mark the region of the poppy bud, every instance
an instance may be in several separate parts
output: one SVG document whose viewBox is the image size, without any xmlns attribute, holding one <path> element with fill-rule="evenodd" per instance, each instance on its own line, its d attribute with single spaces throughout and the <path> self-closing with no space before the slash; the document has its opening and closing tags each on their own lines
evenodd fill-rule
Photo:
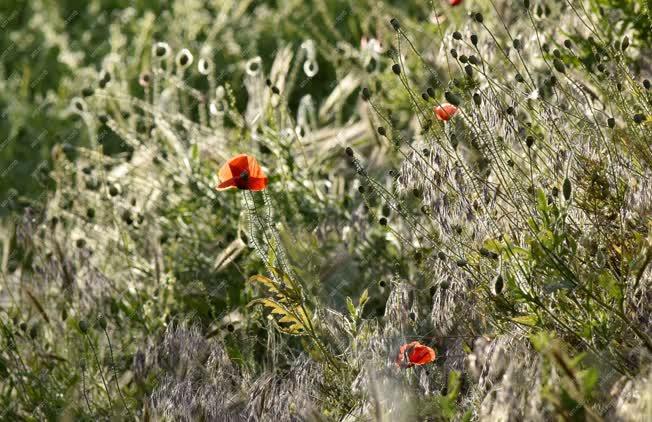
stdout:
<svg viewBox="0 0 652 422">
<path fill-rule="evenodd" d="M 520 40 L 518 39 L 514 39 L 512 42 L 513 48 L 517 50 L 519 50 L 521 46 Z"/>
<path fill-rule="evenodd" d="M 460 32 L 456 31 L 452 33 L 452 35 L 455 40 L 461 40 L 462 38 L 462 34 Z"/>
<path fill-rule="evenodd" d="M 386 136 L 386 129 L 383 127 L 381 126 L 377 128 L 377 130 L 378 134 L 382 136 Z"/>
<path fill-rule="evenodd" d="M 476 65 L 476 66 L 480 64 L 480 62 L 478 58 L 474 55 L 470 55 L 468 59 L 471 64 Z"/>
<path fill-rule="evenodd" d="M 459 57 L 459 61 L 464 64 L 468 62 L 468 57 L 466 55 L 462 55 Z"/>
<path fill-rule="evenodd" d="M 392 70 L 396 75 L 400 75 L 401 74 L 401 70 L 400 65 L 396 63 L 392 65 Z"/>
<path fill-rule="evenodd" d="M 516 81 L 520 83 L 521 83 L 525 82 L 523 76 L 519 73 L 517 73 L 515 77 Z"/>
<path fill-rule="evenodd" d="M 634 122 L 638 124 L 642 123 L 645 118 L 645 116 L 644 115 L 639 113 L 640 114 L 635 114 L 633 117 Z"/>
<path fill-rule="evenodd" d="M 473 67 L 471 65 L 467 64 L 464 68 L 465 72 L 470 79 L 473 75 Z"/>
<path fill-rule="evenodd" d="M 383 217 L 382 216 L 379 220 L 379 224 L 382 226 L 386 226 L 387 224 L 387 218 Z"/>
<path fill-rule="evenodd" d="M 451 55 L 453 58 L 457 58 L 458 57 L 457 50 L 453 48 L 450 51 Z"/>
<path fill-rule="evenodd" d="M 483 23 L 483 16 L 480 12 L 474 14 L 474 20 L 479 23 Z"/>
<path fill-rule="evenodd" d="M 627 49 L 630 44 L 630 42 L 628 36 L 625 36 L 622 41 L 621 46 L 621 50 L 624 51 Z"/>
<path fill-rule="evenodd" d="M 553 51 L 553 55 L 557 58 L 561 58 L 561 53 L 558 49 L 554 49 Z"/>
<path fill-rule="evenodd" d="M 500 295 L 503 289 L 504 285 L 504 283 L 502 275 L 498 274 L 493 281 L 493 288 L 495 295 Z"/>
<path fill-rule="evenodd" d="M 556 70 L 561 73 L 565 73 L 565 66 L 563 62 L 560 59 L 556 58 L 553 61 L 553 65 L 555 69 Z"/>
<path fill-rule="evenodd" d="M 567 38 L 564 42 L 564 46 L 569 49 L 572 47 L 572 42 L 568 39 Z"/>
<path fill-rule="evenodd" d="M 472 34 L 470 37 L 471 43 L 475 46 L 477 46 L 478 42 L 478 38 L 476 34 Z"/>
<path fill-rule="evenodd" d="M 572 189 L 571 183 L 569 179 L 565 178 L 562 189 L 564 198 L 567 201 L 569 201 L 571 197 Z"/>
<path fill-rule="evenodd" d="M 646 79 L 643 81 L 643 85 L 646 90 L 649 90 L 651 86 L 650 80 Z"/>
<path fill-rule="evenodd" d="M 401 27 L 399 22 L 396 18 L 392 18 L 390 21 L 390 23 L 395 31 L 399 31 L 399 30 Z"/>
<path fill-rule="evenodd" d="M 532 136 L 527 136 L 526 140 L 526 144 L 528 148 L 531 148 L 534 143 L 534 137 Z"/>
<path fill-rule="evenodd" d="M 87 321 L 84 320 L 80 320 L 78 323 L 78 327 L 80 331 L 84 334 L 86 334 L 88 331 L 88 325 Z"/>
<path fill-rule="evenodd" d="M 433 98 L 435 97 L 435 93 L 433 89 L 429 87 L 426 91 L 429 96 Z"/>
<path fill-rule="evenodd" d="M 361 96 L 364 101 L 368 101 L 371 97 L 371 93 L 369 89 L 365 87 L 362 89 Z"/>
<path fill-rule="evenodd" d="M 353 157 L 354 153 L 351 147 L 346 147 L 345 151 L 346 153 L 349 157 Z"/>
<path fill-rule="evenodd" d="M 425 92 L 424 91 L 421 95 L 424 101 L 428 101 L 429 99 L 429 97 L 427 93 Z"/>
<path fill-rule="evenodd" d="M 446 91 L 444 95 L 447 101 L 453 105 L 455 106 L 459 106 L 460 102 L 461 102 L 458 96 L 448 91 Z"/>
</svg>

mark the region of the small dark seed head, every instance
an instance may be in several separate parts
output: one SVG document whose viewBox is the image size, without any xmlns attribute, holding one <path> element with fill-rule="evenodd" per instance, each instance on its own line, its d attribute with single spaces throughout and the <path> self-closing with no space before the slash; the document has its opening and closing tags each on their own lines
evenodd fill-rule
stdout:
<svg viewBox="0 0 652 422">
<path fill-rule="evenodd" d="M 384 280 L 380 280 L 379 282 L 379 286 L 383 288 L 386 286 L 386 282 Z"/>
<path fill-rule="evenodd" d="M 481 23 L 483 22 L 483 16 L 480 12 L 474 14 L 474 18 L 476 22 Z"/>
<path fill-rule="evenodd" d="M 455 31 L 452 35 L 455 40 L 460 40 L 462 39 L 462 35 L 459 31 Z"/>
<path fill-rule="evenodd" d="M 515 77 L 516 81 L 520 83 L 526 82 L 525 81 L 523 77 L 520 73 L 517 73 Z"/>
<path fill-rule="evenodd" d="M 646 79 L 643 81 L 643 85 L 646 90 L 649 90 L 651 86 L 650 80 Z"/>
<path fill-rule="evenodd" d="M 393 64 L 392 66 L 392 70 L 396 75 L 400 75 L 401 73 L 401 69 L 399 64 Z"/>
<path fill-rule="evenodd" d="M 625 36 L 622 41 L 621 46 L 621 50 L 624 51 L 627 49 L 630 44 L 630 42 L 628 36 Z"/>
<path fill-rule="evenodd" d="M 468 62 L 468 57 L 466 55 L 462 55 L 460 56 L 459 57 L 459 61 L 464 64 Z"/>
<path fill-rule="evenodd" d="M 360 192 L 361 194 L 365 192 L 365 187 L 361 185 L 361 186 L 358 187 L 359 194 Z"/>
<path fill-rule="evenodd" d="M 478 42 L 478 38 L 476 34 L 472 34 L 470 37 L 471 43 L 475 46 L 477 46 Z"/>
<path fill-rule="evenodd" d="M 387 218 L 383 217 L 382 216 L 379 220 L 379 224 L 382 226 L 386 226 L 387 224 Z"/>
<path fill-rule="evenodd" d="M 473 68 L 471 65 L 467 64 L 464 68 L 466 74 L 470 79 L 473 75 Z"/>
<path fill-rule="evenodd" d="M 561 58 L 561 54 L 560 50 L 556 49 L 553 50 L 553 55 L 557 58 Z"/>
<path fill-rule="evenodd" d="M 560 59 L 556 58 L 553 61 L 553 65 L 556 70 L 561 73 L 565 73 L 565 66 L 563 62 Z"/>
<path fill-rule="evenodd" d="M 514 39 L 512 42 L 513 48 L 517 50 L 519 50 L 521 46 L 520 40 L 518 39 Z"/>
<path fill-rule="evenodd" d="M 534 143 L 535 140 L 533 136 L 527 136 L 526 140 L 526 144 L 528 148 L 531 148 Z"/>
<path fill-rule="evenodd" d="M 426 91 L 429 96 L 433 98 L 435 97 L 435 94 L 434 89 L 433 89 L 429 87 Z"/>
<path fill-rule="evenodd" d="M 453 48 L 450 51 L 452 57 L 456 59 L 458 57 L 457 50 Z"/>
<path fill-rule="evenodd" d="M 371 93 L 369 89 L 365 87 L 364 89 L 363 87 L 361 94 L 362 98 L 364 101 L 368 101 L 371 97 Z"/>
<path fill-rule="evenodd" d="M 88 322 L 84 320 L 80 320 L 78 324 L 78 327 L 81 332 L 85 334 L 86 333 L 88 332 L 88 327 L 89 329 Z"/>
<path fill-rule="evenodd" d="M 443 251 L 439 251 L 438 253 L 438 257 L 440 260 L 444 260 L 446 259 L 446 255 Z"/>
<path fill-rule="evenodd" d="M 425 92 L 424 91 L 421 95 L 424 101 L 428 101 L 429 99 L 429 95 Z"/>
<path fill-rule="evenodd" d="M 638 124 L 642 123 L 645 118 L 643 114 L 637 113 L 639 114 L 635 114 L 633 117 L 634 122 Z"/>
<path fill-rule="evenodd" d="M 346 147 L 345 152 L 349 157 L 353 157 L 354 153 L 351 147 Z"/>
<path fill-rule="evenodd" d="M 473 95 L 473 100 L 476 106 L 480 106 L 482 102 L 482 98 L 481 98 L 480 94 L 476 93 L 474 94 Z"/>
<path fill-rule="evenodd" d="M 399 22 L 396 18 L 392 18 L 390 21 L 390 23 L 395 31 L 398 31 L 401 27 Z"/>
<path fill-rule="evenodd" d="M 469 62 L 474 65 L 478 65 L 480 64 L 480 60 L 474 55 L 471 55 L 469 58 Z"/>
<path fill-rule="evenodd" d="M 377 128 L 377 130 L 378 134 L 382 136 L 386 136 L 386 129 L 383 127 L 381 126 Z"/>
<path fill-rule="evenodd" d="M 280 91 L 278 87 L 274 86 L 273 85 L 271 89 L 273 93 L 277 95 L 280 94 Z"/>
</svg>

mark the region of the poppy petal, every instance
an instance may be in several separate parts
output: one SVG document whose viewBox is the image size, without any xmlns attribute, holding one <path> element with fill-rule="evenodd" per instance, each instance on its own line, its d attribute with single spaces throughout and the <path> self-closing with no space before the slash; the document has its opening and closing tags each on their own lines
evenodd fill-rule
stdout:
<svg viewBox="0 0 652 422">
<path fill-rule="evenodd" d="M 263 190 L 267 187 L 268 181 L 269 180 L 265 177 L 250 177 L 247 182 L 247 189 L 254 191 L 258 191 Z"/>
<path fill-rule="evenodd" d="M 224 190 L 237 187 L 235 178 L 231 178 L 222 182 L 217 186 L 217 190 Z"/>
<path fill-rule="evenodd" d="M 257 161 L 254 157 L 248 156 L 248 168 L 249 176 L 253 178 L 264 178 L 265 176 L 260 166 Z"/>
<path fill-rule="evenodd" d="M 248 170 L 248 159 L 249 157 L 245 154 L 241 154 L 236 156 L 229 160 L 228 164 L 234 177 L 238 177 L 246 170 Z"/>
<path fill-rule="evenodd" d="M 228 181 L 228 180 L 233 178 L 233 175 L 231 171 L 231 167 L 230 167 L 229 163 L 225 163 L 220 169 L 218 173 L 218 179 L 222 182 Z"/>
</svg>

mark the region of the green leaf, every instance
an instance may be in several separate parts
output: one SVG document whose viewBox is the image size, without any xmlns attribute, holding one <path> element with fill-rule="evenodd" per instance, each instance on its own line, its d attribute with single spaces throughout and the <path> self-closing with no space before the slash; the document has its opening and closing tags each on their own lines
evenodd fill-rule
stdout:
<svg viewBox="0 0 652 422">
<path fill-rule="evenodd" d="M 538 322 L 538 317 L 535 315 L 525 315 L 521 316 L 518 316 L 511 319 L 512 321 L 522 325 L 532 326 L 536 326 Z"/>
</svg>

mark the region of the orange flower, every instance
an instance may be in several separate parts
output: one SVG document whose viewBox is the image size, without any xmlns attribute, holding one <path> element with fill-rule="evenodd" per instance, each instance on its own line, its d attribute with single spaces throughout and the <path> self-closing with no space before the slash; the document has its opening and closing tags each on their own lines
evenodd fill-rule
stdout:
<svg viewBox="0 0 652 422">
<path fill-rule="evenodd" d="M 449 103 L 444 103 L 439 106 L 435 107 L 434 112 L 437 118 L 442 121 L 447 121 L 455 115 L 459 108 Z"/>
<path fill-rule="evenodd" d="M 218 177 L 220 182 L 216 189 L 223 190 L 233 188 L 256 191 L 264 190 L 267 186 L 268 180 L 261 169 L 255 158 L 246 154 L 241 154 L 232 158 L 219 170 Z"/>
<path fill-rule="evenodd" d="M 424 365 L 434 361 L 436 358 L 435 350 L 429 347 L 424 345 L 417 341 L 413 341 L 413 342 L 402 345 L 396 358 L 396 365 L 402 368 L 408 368 L 417 365 Z"/>
</svg>

